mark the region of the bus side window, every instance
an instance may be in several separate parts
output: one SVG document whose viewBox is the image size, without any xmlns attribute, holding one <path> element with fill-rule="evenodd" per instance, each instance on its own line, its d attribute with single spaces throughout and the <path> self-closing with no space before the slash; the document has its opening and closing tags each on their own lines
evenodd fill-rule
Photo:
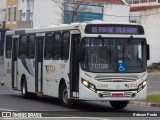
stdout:
<svg viewBox="0 0 160 120">
<path fill-rule="evenodd" d="M 49 60 L 52 58 L 53 50 L 53 34 L 51 33 L 47 33 L 45 37 L 45 44 L 44 55 L 44 59 Z"/>
<path fill-rule="evenodd" d="M 19 58 L 25 58 L 27 55 L 27 36 L 25 35 L 26 36 L 22 36 L 20 37 L 19 48 Z"/>
<path fill-rule="evenodd" d="M 27 52 L 28 50 L 27 54 L 27 58 L 32 59 L 35 57 L 35 35 L 29 35 L 28 40 L 28 47 Z"/>
<path fill-rule="evenodd" d="M 62 35 L 62 46 L 61 59 L 64 60 L 68 60 L 69 56 L 69 49 L 70 37 L 70 33 L 68 30 L 67 32 L 63 32 Z"/>
<path fill-rule="evenodd" d="M 53 42 L 54 48 L 53 59 L 55 60 L 59 60 L 59 59 L 61 56 L 61 42 L 62 44 L 61 39 L 61 32 L 56 32 L 54 36 L 54 44 Z"/>
<path fill-rule="evenodd" d="M 12 46 L 12 36 L 6 36 L 6 44 L 5 49 L 6 47 L 6 54 L 5 52 L 6 58 L 11 58 L 11 54 Z"/>
</svg>

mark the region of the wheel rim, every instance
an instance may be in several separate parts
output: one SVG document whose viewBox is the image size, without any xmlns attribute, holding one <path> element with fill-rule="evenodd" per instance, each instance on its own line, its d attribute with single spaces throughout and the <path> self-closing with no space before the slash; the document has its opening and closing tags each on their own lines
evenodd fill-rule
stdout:
<svg viewBox="0 0 160 120">
<path fill-rule="evenodd" d="M 25 95 L 26 91 L 25 87 L 25 83 L 23 83 L 22 90 L 22 94 Z"/>
<path fill-rule="evenodd" d="M 64 89 L 62 96 L 63 96 L 63 101 L 66 103 L 68 103 L 68 94 L 67 89 Z"/>
</svg>

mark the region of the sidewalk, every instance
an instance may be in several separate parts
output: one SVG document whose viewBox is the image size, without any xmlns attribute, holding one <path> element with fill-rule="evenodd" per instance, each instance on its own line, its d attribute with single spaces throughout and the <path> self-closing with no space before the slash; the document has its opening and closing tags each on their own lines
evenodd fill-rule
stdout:
<svg viewBox="0 0 160 120">
<path fill-rule="evenodd" d="M 129 104 L 141 106 L 146 106 L 150 107 L 148 106 L 156 107 L 160 107 L 160 104 L 155 103 L 151 103 L 143 101 L 130 101 Z"/>
<path fill-rule="evenodd" d="M 160 107 L 160 104 L 156 103 L 151 103 L 143 101 L 130 101 L 129 104 L 141 106 L 146 106 L 151 107 L 149 106 L 154 107 Z M 154 91 L 156 92 L 151 92 L 146 95 L 160 95 L 160 91 Z"/>
</svg>

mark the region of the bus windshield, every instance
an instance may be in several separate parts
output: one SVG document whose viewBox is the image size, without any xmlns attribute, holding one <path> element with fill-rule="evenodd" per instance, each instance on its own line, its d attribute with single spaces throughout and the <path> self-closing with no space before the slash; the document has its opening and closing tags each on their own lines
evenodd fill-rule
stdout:
<svg viewBox="0 0 160 120">
<path fill-rule="evenodd" d="M 119 64 L 123 64 L 125 66 L 125 70 L 121 72 L 132 73 L 142 72 L 146 71 L 146 41 L 145 39 L 141 39 L 133 38 L 134 39 L 128 38 L 83 38 L 84 54 L 83 61 L 81 62 L 81 66 L 83 70 L 91 72 L 101 73 L 110 72 L 115 73 L 120 72 L 118 69 Z"/>
</svg>

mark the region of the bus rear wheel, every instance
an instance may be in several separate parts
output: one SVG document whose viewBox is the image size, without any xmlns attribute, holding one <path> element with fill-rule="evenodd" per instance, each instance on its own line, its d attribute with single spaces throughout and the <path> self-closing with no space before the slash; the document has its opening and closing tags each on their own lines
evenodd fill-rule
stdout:
<svg viewBox="0 0 160 120">
<path fill-rule="evenodd" d="M 115 109 L 122 109 L 126 107 L 128 105 L 129 101 L 110 101 L 111 106 Z"/>
<path fill-rule="evenodd" d="M 66 84 L 62 84 L 60 87 L 60 98 L 61 104 L 65 106 L 66 107 L 72 107 L 73 105 L 73 100 L 69 99 L 68 96 L 68 92 Z"/>
<path fill-rule="evenodd" d="M 29 97 L 29 94 L 27 90 L 27 84 L 25 78 L 23 78 L 21 86 L 21 91 L 22 97 L 26 99 L 27 98 Z"/>
</svg>

